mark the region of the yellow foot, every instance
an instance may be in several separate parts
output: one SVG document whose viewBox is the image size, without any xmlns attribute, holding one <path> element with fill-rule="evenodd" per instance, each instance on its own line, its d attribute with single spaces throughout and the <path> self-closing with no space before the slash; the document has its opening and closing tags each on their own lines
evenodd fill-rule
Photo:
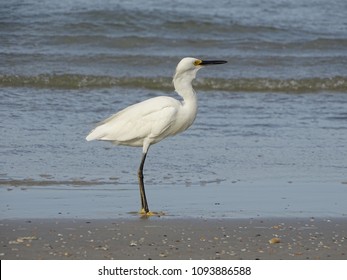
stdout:
<svg viewBox="0 0 347 280">
<path fill-rule="evenodd" d="M 142 208 L 139 212 L 139 214 L 143 217 L 157 216 L 158 217 L 165 215 L 165 213 L 163 212 L 155 212 L 149 211 L 147 212 L 143 209 Z"/>
</svg>

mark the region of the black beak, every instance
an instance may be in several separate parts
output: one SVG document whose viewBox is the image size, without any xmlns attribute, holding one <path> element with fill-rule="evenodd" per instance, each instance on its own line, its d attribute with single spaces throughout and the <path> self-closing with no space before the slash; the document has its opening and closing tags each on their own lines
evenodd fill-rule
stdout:
<svg viewBox="0 0 347 280">
<path fill-rule="evenodd" d="M 198 65 L 210 65 L 223 64 L 227 63 L 227 61 L 221 60 L 202 60 L 200 64 Z"/>
</svg>

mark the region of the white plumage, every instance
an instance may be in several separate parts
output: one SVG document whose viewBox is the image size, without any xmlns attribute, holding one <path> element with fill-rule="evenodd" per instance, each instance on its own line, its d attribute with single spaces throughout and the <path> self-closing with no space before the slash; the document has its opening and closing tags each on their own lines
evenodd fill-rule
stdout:
<svg viewBox="0 0 347 280">
<path fill-rule="evenodd" d="M 184 105 L 179 101 L 170 97 L 161 96 L 146 100 L 128 107 L 103 121 L 87 136 L 86 140 L 101 140 L 112 141 L 114 144 L 132 146 L 144 146 L 144 143 L 153 144 L 158 142 L 168 136 L 171 136 L 181 131 L 177 128 L 180 127 L 184 128 L 183 118 L 180 116 L 183 112 L 178 109 Z M 196 111 L 195 114 L 192 114 L 193 121 L 196 115 Z M 149 146 L 142 151 L 146 153 Z"/>
<path fill-rule="evenodd" d="M 185 130 L 194 122 L 197 112 L 197 101 L 196 94 L 192 86 L 192 81 L 195 77 L 198 70 L 205 65 L 226 63 L 226 61 L 205 61 L 194 58 L 183 58 L 176 67 L 176 72 L 173 79 L 174 86 L 177 93 L 182 97 L 182 101 L 166 96 L 155 97 L 130 106 L 122 110 L 101 122 L 86 138 L 87 141 L 96 140 L 112 141 L 111 142 L 118 145 L 137 146 L 143 147 L 143 154 L 141 164 L 138 172 L 142 207 L 141 213 L 148 215 L 149 211 L 143 183 L 143 168 L 146 156 L 150 145 L 154 144 L 169 136 L 172 136 Z"/>
</svg>

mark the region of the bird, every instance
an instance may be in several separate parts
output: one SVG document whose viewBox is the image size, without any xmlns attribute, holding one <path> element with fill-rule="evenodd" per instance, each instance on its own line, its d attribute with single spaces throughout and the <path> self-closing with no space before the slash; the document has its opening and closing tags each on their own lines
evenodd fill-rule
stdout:
<svg viewBox="0 0 347 280">
<path fill-rule="evenodd" d="M 142 156 L 140 165 L 138 171 L 138 180 L 140 192 L 141 204 L 141 209 L 139 213 L 146 216 L 155 215 L 155 212 L 150 212 L 145 192 L 143 169 L 147 155 L 150 146 L 170 136 L 173 136 L 186 130 L 193 124 L 197 114 L 197 95 L 192 86 L 192 82 L 196 77 L 196 73 L 205 66 L 224 64 L 228 62 L 224 60 L 203 60 L 191 57 L 184 57 L 178 64 L 173 79 L 173 84 L 176 92 L 182 99 L 178 99 L 167 96 L 159 96 L 148 99 L 130 106 L 102 121 L 87 135 L 86 141 L 97 140 L 109 141 L 116 145 L 122 145 L 136 147 L 142 147 Z"/>
</svg>

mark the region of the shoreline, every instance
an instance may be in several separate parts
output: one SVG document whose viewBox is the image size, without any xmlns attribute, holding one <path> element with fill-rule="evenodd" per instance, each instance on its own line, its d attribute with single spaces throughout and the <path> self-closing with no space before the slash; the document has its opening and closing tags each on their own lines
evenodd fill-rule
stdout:
<svg viewBox="0 0 347 280">
<path fill-rule="evenodd" d="M 129 219 L 32 219 L 0 220 L 0 259 L 27 259 L 43 260 L 47 259 L 68 260 L 72 259 L 87 260 L 122 259 L 135 260 L 163 260 L 168 259 L 192 260 L 208 259 L 221 260 L 226 259 L 245 260 L 265 259 L 269 260 L 284 259 L 302 260 L 307 259 L 317 260 L 321 259 L 342 260 L 347 259 L 347 218 L 268 218 L 226 219 L 204 219 L 200 218 L 184 219 L 150 217 L 146 219 L 137 218 Z"/>
</svg>

